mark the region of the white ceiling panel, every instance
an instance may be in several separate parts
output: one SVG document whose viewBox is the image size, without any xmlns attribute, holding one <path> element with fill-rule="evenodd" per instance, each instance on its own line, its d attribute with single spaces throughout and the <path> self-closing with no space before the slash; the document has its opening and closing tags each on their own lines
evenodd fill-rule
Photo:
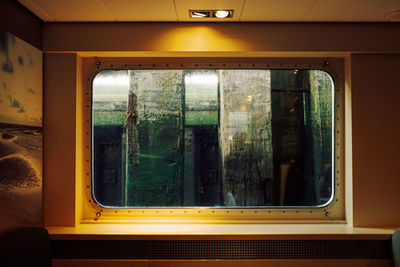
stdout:
<svg viewBox="0 0 400 267">
<path fill-rule="evenodd" d="M 368 21 L 385 21 L 388 19 L 387 16 L 390 13 L 396 11 L 400 11 L 400 0 L 387 0 L 384 4 L 365 17 L 365 20 Z"/>
<path fill-rule="evenodd" d="M 240 20 L 243 21 L 300 21 L 310 8 L 316 0 L 301 0 L 303 1 L 295 0 L 246 0 Z"/>
<path fill-rule="evenodd" d="M 312 22 L 313 21 L 333 21 L 342 22 L 363 21 L 364 18 L 383 4 L 386 0 L 318 0 L 304 17 L 303 20 Z"/>
<path fill-rule="evenodd" d="M 178 17 L 178 21 L 239 21 L 240 16 L 244 2 L 244 0 L 221 0 L 215 1 L 217 0 L 175 0 L 175 3 Z M 203 18 L 189 18 L 189 10 L 221 10 L 219 9 L 231 10 L 235 10 L 232 18 L 221 19 L 213 18 L 201 19 Z"/>
<path fill-rule="evenodd" d="M 116 19 L 118 21 L 176 21 L 177 19 L 173 0 L 103 0 L 105 4 Z"/>
<path fill-rule="evenodd" d="M 115 20 L 102 1 L 103 0 L 70 0 L 66 1 L 44 0 L 34 0 L 34 2 L 57 21 L 111 21 Z"/>
<path fill-rule="evenodd" d="M 17 0 L 44 21 L 85 22 L 98 21 L 153 21 L 157 22 L 180 21 L 194 21 L 210 22 L 215 21 L 230 22 L 246 21 L 275 22 L 297 22 L 301 21 L 310 22 L 352 22 L 375 21 L 388 21 L 387 15 L 392 12 L 400 10 L 400 0 Z M 233 18 L 219 19 L 198 19 L 189 18 L 189 10 L 219 10 L 222 9 L 230 9 L 234 10 Z"/>
</svg>

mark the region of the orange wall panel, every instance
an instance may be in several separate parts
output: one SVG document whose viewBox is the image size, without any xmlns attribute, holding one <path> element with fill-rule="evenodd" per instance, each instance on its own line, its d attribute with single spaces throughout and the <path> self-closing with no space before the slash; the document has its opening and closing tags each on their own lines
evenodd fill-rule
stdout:
<svg viewBox="0 0 400 267">
<path fill-rule="evenodd" d="M 399 210 L 400 200 L 400 121 L 399 117 L 400 97 L 400 55 L 360 55 L 351 56 L 351 63 L 353 140 L 353 200 L 354 226 L 400 226 L 400 214 Z"/>
<path fill-rule="evenodd" d="M 44 218 L 45 226 L 75 226 L 75 155 L 76 99 L 76 76 L 77 56 L 74 54 L 45 54 L 44 59 L 44 170 Z"/>
<path fill-rule="evenodd" d="M 365 51 L 400 52 L 400 25 L 395 23 L 390 24 L 380 23 L 45 23 L 44 28 L 43 51 L 130 51 L 209 52 L 223 52 L 266 51 L 271 52 L 284 51 L 288 52 L 305 51 L 315 52 L 320 51 Z"/>
</svg>

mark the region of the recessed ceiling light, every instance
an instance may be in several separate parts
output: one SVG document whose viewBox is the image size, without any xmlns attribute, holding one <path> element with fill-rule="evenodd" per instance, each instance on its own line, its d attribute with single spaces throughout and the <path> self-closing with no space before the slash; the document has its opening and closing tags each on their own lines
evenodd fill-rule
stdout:
<svg viewBox="0 0 400 267">
<path fill-rule="evenodd" d="M 215 17 L 220 18 L 224 18 L 228 17 L 230 13 L 229 12 L 228 10 L 219 10 L 214 13 Z"/>
<path fill-rule="evenodd" d="M 192 18 L 222 18 L 232 18 L 233 16 L 233 10 L 189 10 L 189 17 Z"/>
<path fill-rule="evenodd" d="M 210 17 L 210 12 L 208 11 L 190 11 L 190 17 L 193 18 L 205 18 Z"/>
</svg>

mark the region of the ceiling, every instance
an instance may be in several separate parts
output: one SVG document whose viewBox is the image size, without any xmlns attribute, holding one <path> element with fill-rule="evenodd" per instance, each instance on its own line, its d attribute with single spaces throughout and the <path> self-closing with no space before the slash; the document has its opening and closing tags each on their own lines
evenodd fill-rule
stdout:
<svg viewBox="0 0 400 267">
<path fill-rule="evenodd" d="M 174 22 L 207 21 L 256 22 L 371 22 L 400 21 L 400 0 L 17 0 L 23 5 L 43 20 L 47 22 L 113 22 L 117 21 L 126 22 Z M 189 18 L 189 10 L 218 10 L 221 9 L 234 9 L 233 18 L 221 19 L 195 19 Z"/>
</svg>

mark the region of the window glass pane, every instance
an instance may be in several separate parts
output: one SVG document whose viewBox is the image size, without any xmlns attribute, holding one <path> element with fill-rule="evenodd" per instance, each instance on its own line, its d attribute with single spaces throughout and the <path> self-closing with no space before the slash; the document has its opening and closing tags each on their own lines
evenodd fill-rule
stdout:
<svg viewBox="0 0 400 267">
<path fill-rule="evenodd" d="M 315 70 L 285 70 L 231 69 L 211 70 L 110 70 L 99 73 L 93 81 L 92 131 L 93 145 L 93 196 L 98 203 L 107 207 L 195 207 L 199 206 L 218 207 L 314 207 L 327 204 L 333 194 L 332 168 L 333 164 L 332 137 L 333 82 L 326 72 Z"/>
<path fill-rule="evenodd" d="M 220 82 L 220 137 L 222 172 L 222 178 L 224 206 L 260 206 L 271 205 L 271 183 L 273 176 L 273 162 L 271 130 L 271 95 L 270 70 L 219 70 Z"/>
</svg>

